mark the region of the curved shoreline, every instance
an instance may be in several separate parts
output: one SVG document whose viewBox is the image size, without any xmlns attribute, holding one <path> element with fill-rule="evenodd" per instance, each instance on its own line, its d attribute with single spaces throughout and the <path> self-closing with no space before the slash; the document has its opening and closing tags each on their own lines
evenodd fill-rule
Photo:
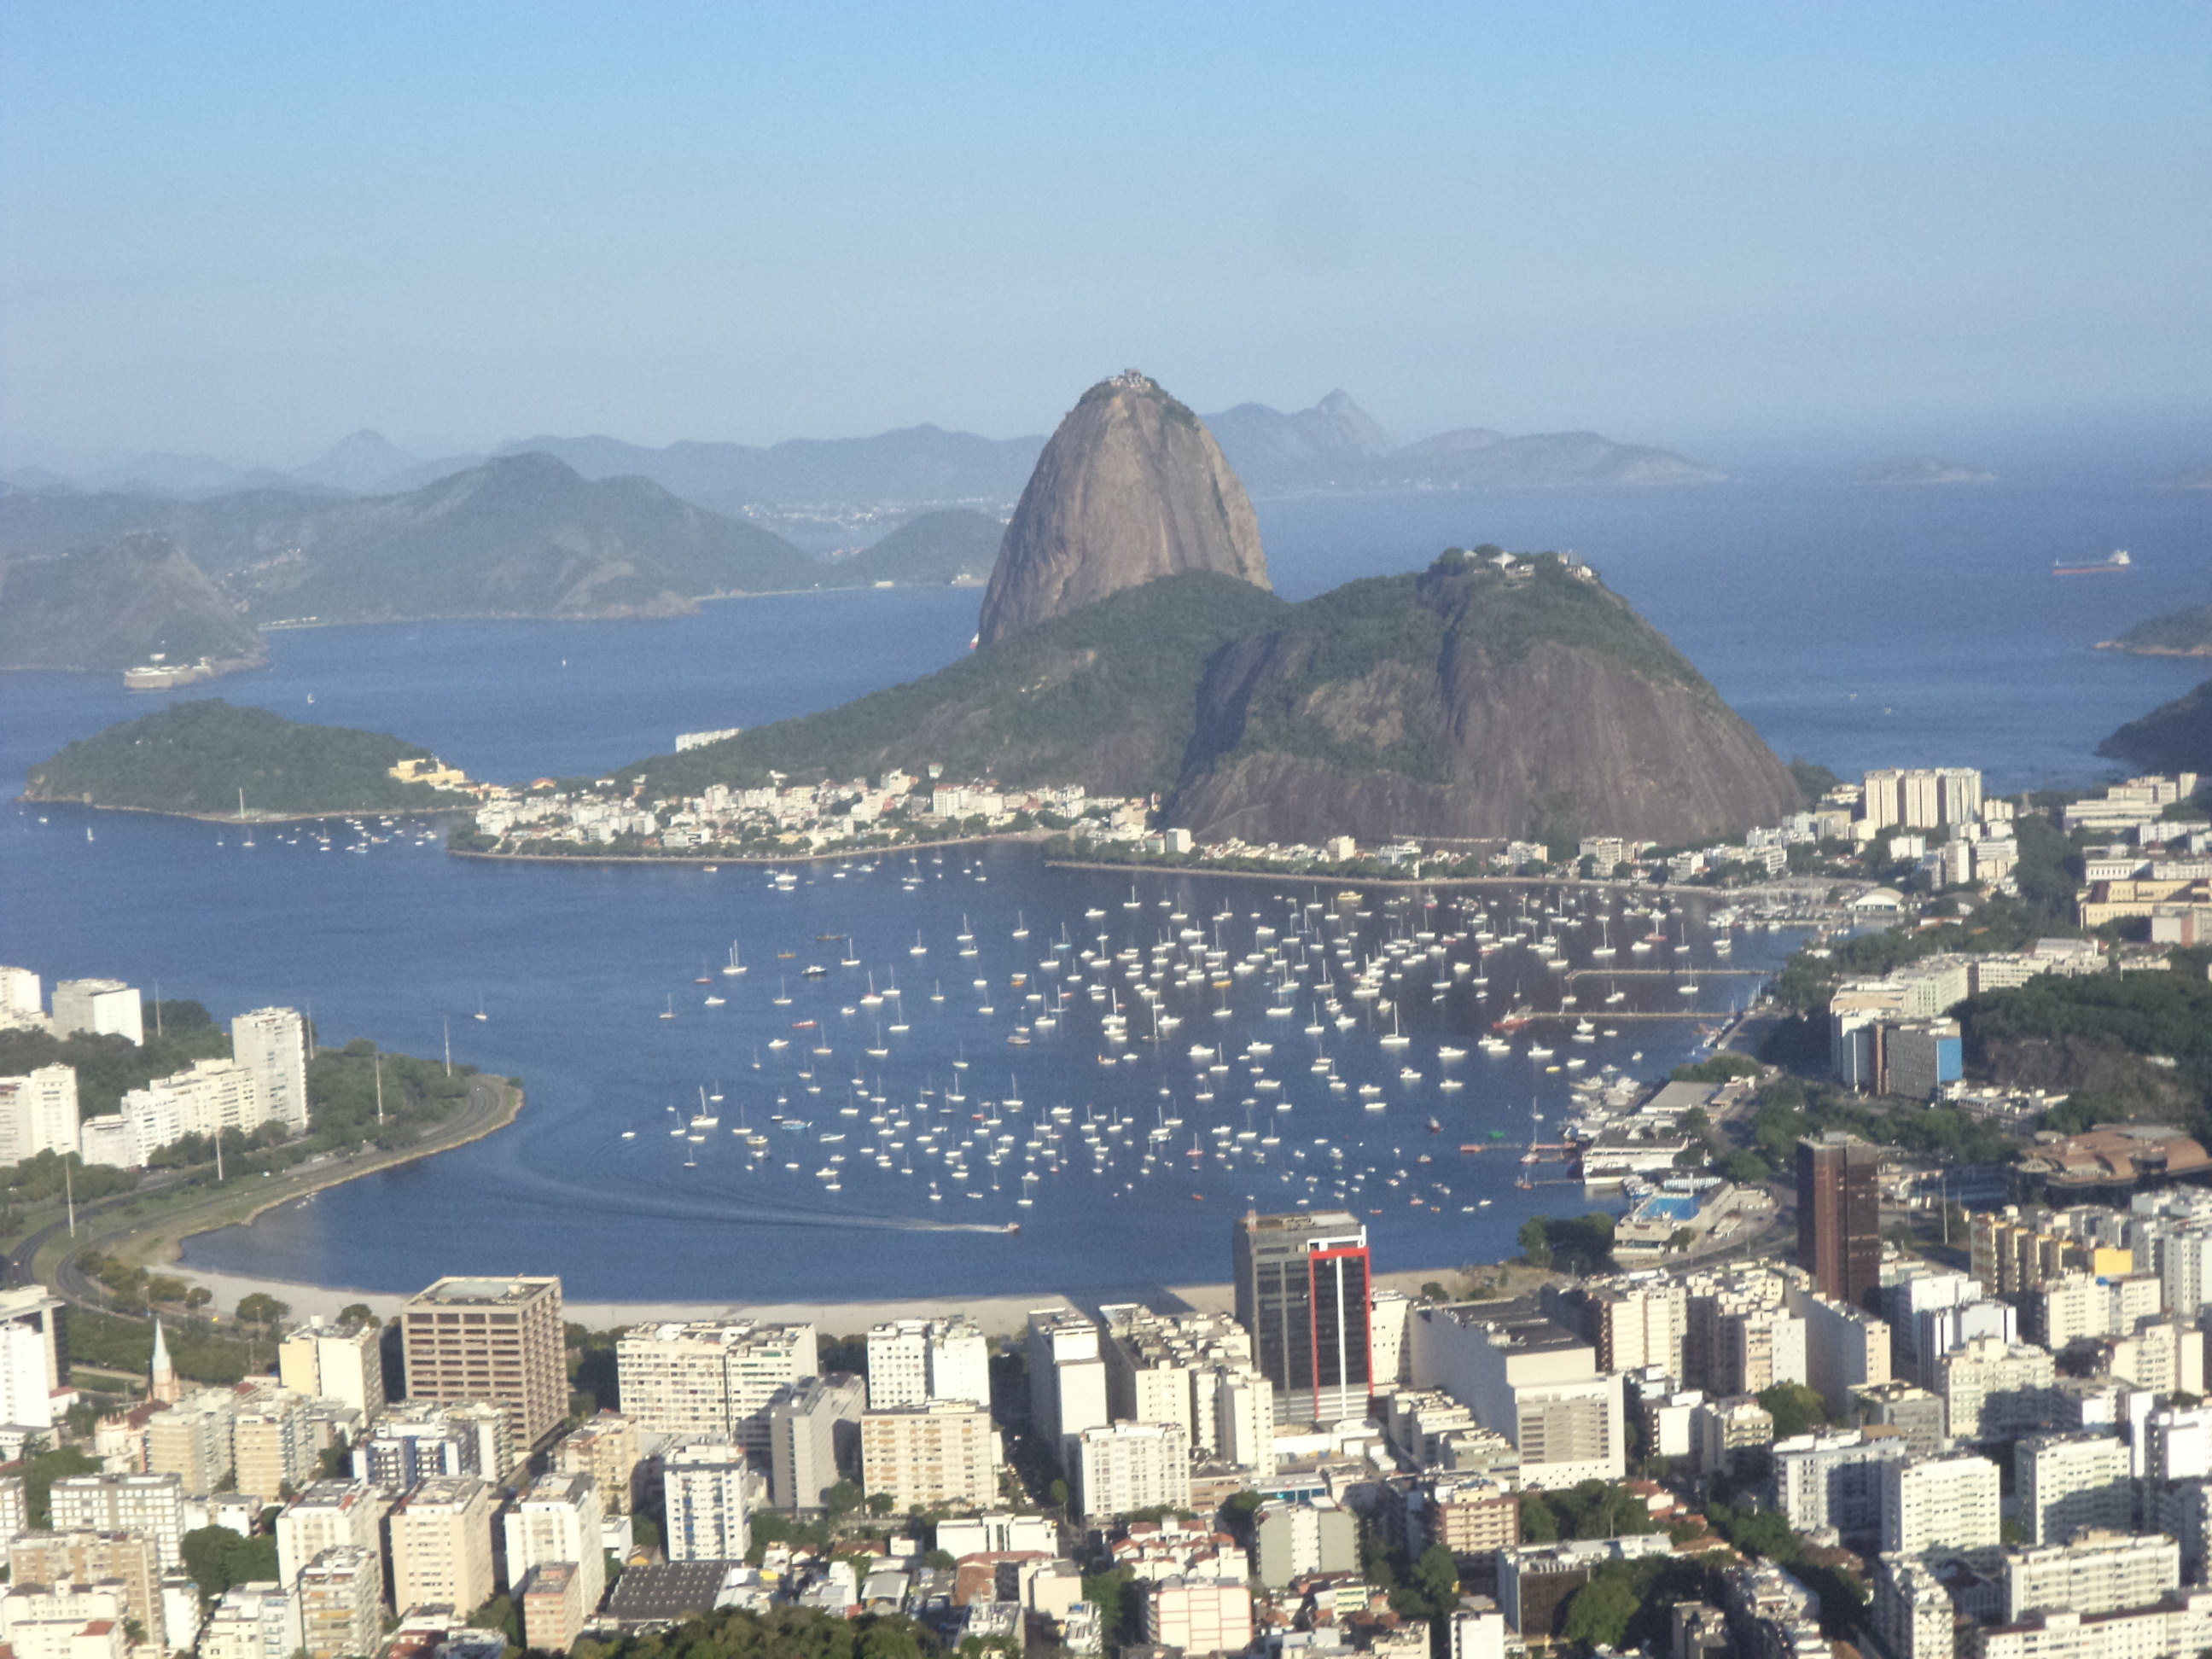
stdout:
<svg viewBox="0 0 2212 1659">
<path fill-rule="evenodd" d="M 728 865 L 755 867 L 793 864 L 815 864 L 914 853 L 948 847 L 1001 842 L 1018 844 L 1034 842 L 1039 832 L 1020 831 L 1004 834 L 953 837 L 866 848 L 848 848 L 838 851 L 823 850 L 766 856 L 736 854 L 714 856 L 683 854 L 562 854 L 511 853 L 447 848 L 449 856 L 494 861 L 531 862 L 555 865 L 574 864 L 655 866 L 700 868 Z"/>
<path fill-rule="evenodd" d="M 14 798 L 14 804 L 68 807 L 100 811 L 125 812 L 250 828 L 265 825 L 352 818 L 366 816 L 400 816 L 429 818 L 470 813 L 478 809 L 473 805 L 357 807 L 286 813 L 255 812 L 243 819 L 232 813 L 199 812 L 174 809 L 89 801 L 76 797 L 37 797 L 27 792 Z"/>
<path fill-rule="evenodd" d="M 482 1119 L 448 1136 L 432 1136 L 427 1143 L 349 1161 L 342 1166 L 272 1179 L 266 1191 L 223 1193 L 218 1189 L 168 1215 L 157 1214 L 108 1234 L 90 1231 L 58 1241 L 62 1247 L 42 1269 L 33 1259 L 33 1276 L 71 1300 L 82 1300 L 70 1288 L 70 1258 L 94 1245 L 129 1251 L 135 1242 L 153 1243 L 148 1260 L 167 1265 L 179 1263 L 187 1240 L 232 1225 L 248 1225 L 270 1211 L 350 1182 L 386 1172 L 475 1143 L 513 1124 L 527 1104 L 526 1091 L 509 1079 L 480 1073 L 479 1082 L 498 1085 L 499 1101 Z M 223 1211 L 219 1218 L 194 1212 Z M 242 1212 L 228 1212 L 241 1200 L 246 1203 Z"/>
</svg>

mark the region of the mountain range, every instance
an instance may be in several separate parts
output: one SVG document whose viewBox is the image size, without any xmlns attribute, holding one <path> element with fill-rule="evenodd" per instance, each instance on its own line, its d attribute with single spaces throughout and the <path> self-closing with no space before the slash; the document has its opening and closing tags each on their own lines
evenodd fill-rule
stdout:
<svg viewBox="0 0 2212 1659">
<path fill-rule="evenodd" d="M 207 457 L 153 453 L 70 477 L 37 468 L 11 471 L 0 480 L 10 492 L 194 501 L 246 491 L 275 490 L 325 497 L 405 493 L 503 456 L 537 452 L 558 457 L 584 477 L 646 477 L 691 503 L 728 514 L 749 507 L 964 504 L 1002 507 L 1018 499 L 1046 441 L 1041 435 L 994 440 L 925 424 L 865 437 L 825 440 L 796 439 L 766 447 L 689 441 L 654 448 L 603 435 L 532 437 L 506 442 L 489 453 L 416 457 L 370 429 L 350 434 L 314 460 L 289 470 L 237 466 Z M 1417 488 L 1502 488 L 1674 484 L 1714 482 L 1723 475 L 1669 453 L 1579 433 L 1513 436 L 1485 428 L 1461 428 L 1401 447 L 1343 391 L 1332 392 L 1313 408 L 1288 414 L 1252 403 L 1204 418 L 1231 465 L 1256 494 Z"/>
</svg>

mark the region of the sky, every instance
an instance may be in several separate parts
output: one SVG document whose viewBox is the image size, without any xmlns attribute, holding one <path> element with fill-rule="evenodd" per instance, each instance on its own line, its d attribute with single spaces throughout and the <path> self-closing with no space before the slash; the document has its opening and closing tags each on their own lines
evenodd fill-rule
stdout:
<svg viewBox="0 0 2212 1659">
<path fill-rule="evenodd" d="M 542 434 L 605 433 L 642 443 L 856 434 L 924 422 L 1000 436 L 1048 431 L 1089 383 L 1135 365 L 1202 411 L 1252 399 L 1291 410 L 1342 386 L 1402 439 L 1459 426 L 1597 431 L 1710 455 L 1823 445 L 1845 454 L 1977 453 L 2094 433 L 2212 460 L 2212 8 L 2199 4 L 1855 4 L 1042 5 L 215 3 L 0 0 L 0 459 L 56 465 L 155 449 L 295 465 L 363 426 L 426 455 Z"/>
</svg>

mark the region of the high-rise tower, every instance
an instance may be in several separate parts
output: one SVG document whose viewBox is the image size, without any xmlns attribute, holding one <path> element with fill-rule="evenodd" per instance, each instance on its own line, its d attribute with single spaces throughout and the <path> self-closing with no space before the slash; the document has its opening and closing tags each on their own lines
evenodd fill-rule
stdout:
<svg viewBox="0 0 2212 1659">
<path fill-rule="evenodd" d="M 1880 1149 L 1849 1134 L 1832 1131 L 1819 1139 L 1800 1139 L 1796 1150 L 1798 1263 L 1812 1274 L 1820 1294 L 1856 1307 L 1863 1305 L 1878 1287 L 1880 1257 L 1878 1173 Z"/>
<path fill-rule="evenodd" d="M 1321 1211 L 1267 1216 L 1249 1212 L 1236 1224 L 1234 1237 L 1236 1316 L 1251 1335 L 1258 1367 L 1273 1388 L 1279 1422 L 1324 1422 L 1365 1414 L 1371 1382 L 1370 1335 L 1370 1256 L 1364 1229 L 1348 1212 Z"/>
</svg>

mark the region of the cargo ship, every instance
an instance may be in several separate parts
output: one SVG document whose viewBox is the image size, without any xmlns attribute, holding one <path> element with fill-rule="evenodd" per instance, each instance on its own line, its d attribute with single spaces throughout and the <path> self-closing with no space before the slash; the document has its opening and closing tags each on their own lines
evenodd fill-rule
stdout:
<svg viewBox="0 0 2212 1659">
<path fill-rule="evenodd" d="M 2131 564 L 2130 556 L 2124 550 L 2116 550 L 2104 560 L 2089 563 L 2068 563 L 2063 561 L 2054 563 L 2053 574 L 2059 576 L 2116 573 L 2128 569 Z"/>
</svg>

